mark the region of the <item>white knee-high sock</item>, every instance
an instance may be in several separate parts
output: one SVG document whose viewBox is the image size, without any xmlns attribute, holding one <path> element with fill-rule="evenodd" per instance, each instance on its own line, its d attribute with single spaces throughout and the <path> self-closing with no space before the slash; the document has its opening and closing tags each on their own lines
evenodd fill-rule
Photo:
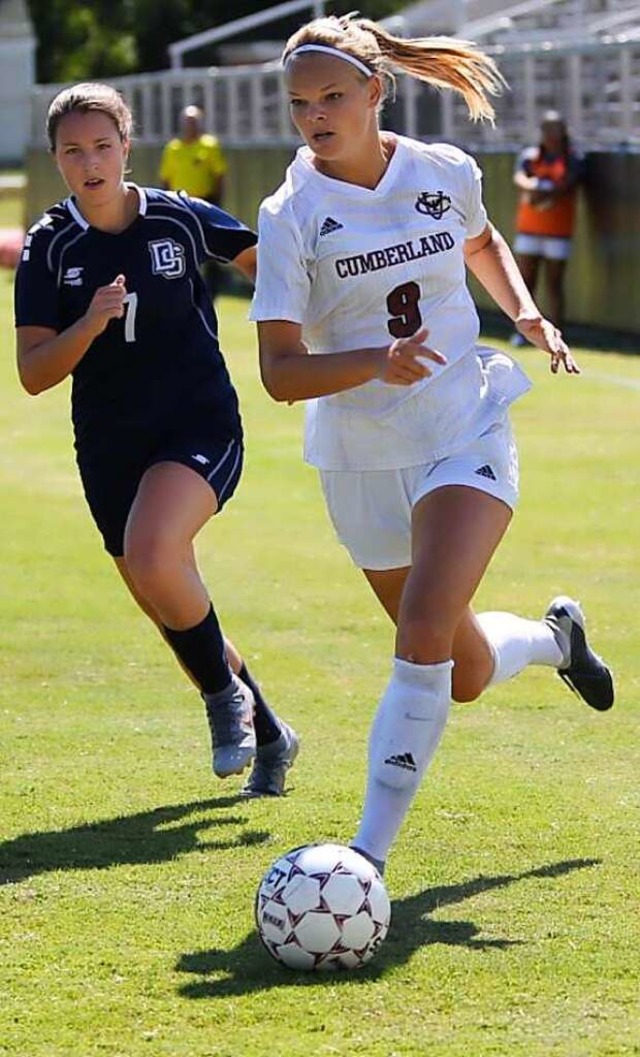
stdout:
<svg viewBox="0 0 640 1057">
<path fill-rule="evenodd" d="M 395 657 L 393 674 L 379 705 L 370 734 L 367 790 L 362 818 L 352 844 L 377 860 L 384 860 L 395 838 L 442 736 L 450 706 L 452 661 L 431 665 L 417 665 Z"/>
<path fill-rule="evenodd" d="M 495 664 L 493 675 L 488 685 L 492 686 L 510 679 L 529 665 L 540 665 L 558 668 L 563 662 L 563 655 L 552 630 L 544 620 L 529 620 L 510 613 L 502 612 L 487 612 L 478 614 L 476 618 L 493 649 Z"/>
</svg>

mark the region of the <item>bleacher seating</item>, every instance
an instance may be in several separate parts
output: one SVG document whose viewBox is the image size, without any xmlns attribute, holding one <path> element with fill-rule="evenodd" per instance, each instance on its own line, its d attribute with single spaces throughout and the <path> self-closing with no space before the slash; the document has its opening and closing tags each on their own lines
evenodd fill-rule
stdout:
<svg viewBox="0 0 640 1057">
<path fill-rule="evenodd" d="M 442 32 L 474 40 L 495 57 L 510 87 L 496 102 L 497 124 L 469 126 L 464 103 L 451 93 L 437 93 L 402 76 L 398 78 L 398 100 L 388 108 L 387 123 L 398 131 L 431 139 L 439 138 L 481 149 L 514 149 L 536 137 L 541 113 L 550 108 L 563 110 L 576 141 L 591 149 L 640 149 L 640 3 L 636 0 L 521 0 L 506 6 L 496 0 L 430 0 L 412 5 L 385 21 L 391 30 L 402 35 L 422 36 Z M 138 141 L 158 145 L 175 133 L 180 108 L 193 101 L 204 108 L 206 125 L 215 129 L 229 146 L 294 144 L 297 139 L 289 121 L 286 95 L 277 62 L 230 67 L 174 69 L 112 80 L 132 103 L 138 120 Z M 38 86 L 33 94 L 33 143 L 42 145 L 45 110 L 58 85 Z"/>
</svg>

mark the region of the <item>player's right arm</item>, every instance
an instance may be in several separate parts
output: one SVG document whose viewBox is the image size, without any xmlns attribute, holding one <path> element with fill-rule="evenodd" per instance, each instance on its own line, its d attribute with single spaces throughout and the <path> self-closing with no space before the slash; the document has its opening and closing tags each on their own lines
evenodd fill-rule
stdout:
<svg viewBox="0 0 640 1057">
<path fill-rule="evenodd" d="M 310 354 L 304 342 L 302 325 L 311 293 L 311 280 L 299 231 L 294 219 L 271 208 L 269 203 L 275 199 L 264 202 L 260 210 L 257 255 L 257 282 L 250 318 L 257 322 L 261 378 L 266 389 L 274 400 L 289 403 L 333 394 L 357 387 L 375 379 L 396 385 L 411 385 L 432 373 L 431 363 L 442 364 L 447 361 L 440 353 L 425 346 L 428 331 L 424 327 L 411 335 L 383 345 L 384 335 L 380 334 L 382 346 Z"/>
<path fill-rule="evenodd" d="M 16 331 L 18 372 L 22 385 L 29 394 L 36 395 L 53 387 L 70 375 L 92 343 L 105 329 L 111 319 L 123 317 L 126 292 L 125 277 L 119 274 L 112 284 L 97 289 L 85 314 L 69 327 L 60 332 L 48 327 L 38 326 L 17 326 Z"/>
<path fill-rule="evenodd" d="M 314 355 L 310 355 L 302 339 L 302 328 L 300 324 L 283 320 L 258 321 L 258 335 L 261 378 L 268 393 L 277 401 L 293 402 L 328 395 L 359 386 L 376 378 L 390 384 L 408 386 L 433 373 L 424 359 L 441 364 L 447 362 L 441 354 L 424 345 L 429 331 L 423 327 L 411 337 L 398 339 L 388 346 Z"/>
</svg>

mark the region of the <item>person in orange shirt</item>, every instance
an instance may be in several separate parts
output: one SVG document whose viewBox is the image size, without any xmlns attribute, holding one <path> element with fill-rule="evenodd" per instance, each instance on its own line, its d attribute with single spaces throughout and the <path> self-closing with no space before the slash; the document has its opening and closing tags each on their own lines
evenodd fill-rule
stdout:
<svg viewBox="0 0 640 1057">
<path fill-rule="evenodd" d="M 572 148 L 564 119 L 557 111 L 548 111 L 543 117 L 541 124 L 541 140 L 538 145 L 525 149 L 518 157 L 514 171 L 514 182 L 520 193 L 516 217 L 516 236 L 513 249 L 522 275 L 530 291 L 534 295 L 541 263 L 544 269 L 550 319 L 560 328 L 564 321 L 564 279 L 575 223 L 577 190 L 582 177 L 583 164 L 581 156 Z M 513 335 L 512 344 L 522 344 L 525 340 L 518 334 Z"/>
</svg>

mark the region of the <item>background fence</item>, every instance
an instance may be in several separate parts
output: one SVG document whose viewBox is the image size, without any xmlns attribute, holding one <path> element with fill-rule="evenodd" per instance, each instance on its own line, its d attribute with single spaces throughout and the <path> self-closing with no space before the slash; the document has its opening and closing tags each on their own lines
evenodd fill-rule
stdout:
<svg viewBox="0 0 640 1057">
<path fill-rule="evenodd" d="M 427 140 L 451 141 L 478 155 L 485 173 L 485 195 L 492 220 L 510 239 L 517 196 L 511 178 L 515 150 L 537 140 L 540 116 L 547 108 L 563 108 L 576 143 L 587 151 L 587 177 L 581 201 L 578 231 L 567 283 L 567 315 L 571 322 L 640 334 L 640 126 L 640 39 L 569 43 L 565 32 L 558 39 L 524 43 L 515 40 L 489 46 L 510 86 L 496 102 L 496 126 L 469 123 L 463 101 L 450 92 L 439 93 L 406 77 L 399 77 L 397 98 L 385 111 L 384 124 L 395 131 Z M 249 224 L 255 225 L 259 201 L 279 184 L 298 141 L 291 125 L 280 65 L 274 63 L 218 68 L 182 68 L 112 80 L 133 108 L 137 128 L 132 174 L 140 183 L 157 184 L 160 147 L 177 132 L 179 113 L 186 104 L 195 103 L 204 109 L 206 127 L 220 136 L 230 161 L 225 207 Z M 28 182 L 25 219 L 32 221 L 65 191 L 47 155 L 44 129 L 47 106 L 60 85 L 37 86 L 32 99 L 32 145 L 27 158 Z M 481 307 L 490 304 L 483 292 L 475 290 Z"/>
<path fill-rule="evenodd" d="M 608 43 L 554 43 L 548 40 L 538 44 L 511 42 L 486 48 L 496 59 L 510 87 L 496 102 L 496 125 L 469 123 L 464 102 L 452 92 L 439 93 L 405 76 L 398 76 L 397 100 L 386 107 L 384 118 L 386 126 L 404 134 L 459 143 L 473 149 L 512 149 L 536 139 L 541 112 L 552 107 L 565 112 L 573 137 L 587 149 L 640 148 L 640 40 L 612 41 Z M 112 79 L 135 111 L 137 140 L 146 145 L 161 144 L 176 133 L 180 109 L 193 102 L 204 110 L 206 127 L 215 131 L 228 146 L 289 145 L 297 142 L 289 117 L 287 97 L 279 64 L 273 63 L 230 67 L 177 69 Z M 43 145 L 47 105 L 62 85 L 38 86 L 33 92 L 31 144 Z"/>
</svg>

